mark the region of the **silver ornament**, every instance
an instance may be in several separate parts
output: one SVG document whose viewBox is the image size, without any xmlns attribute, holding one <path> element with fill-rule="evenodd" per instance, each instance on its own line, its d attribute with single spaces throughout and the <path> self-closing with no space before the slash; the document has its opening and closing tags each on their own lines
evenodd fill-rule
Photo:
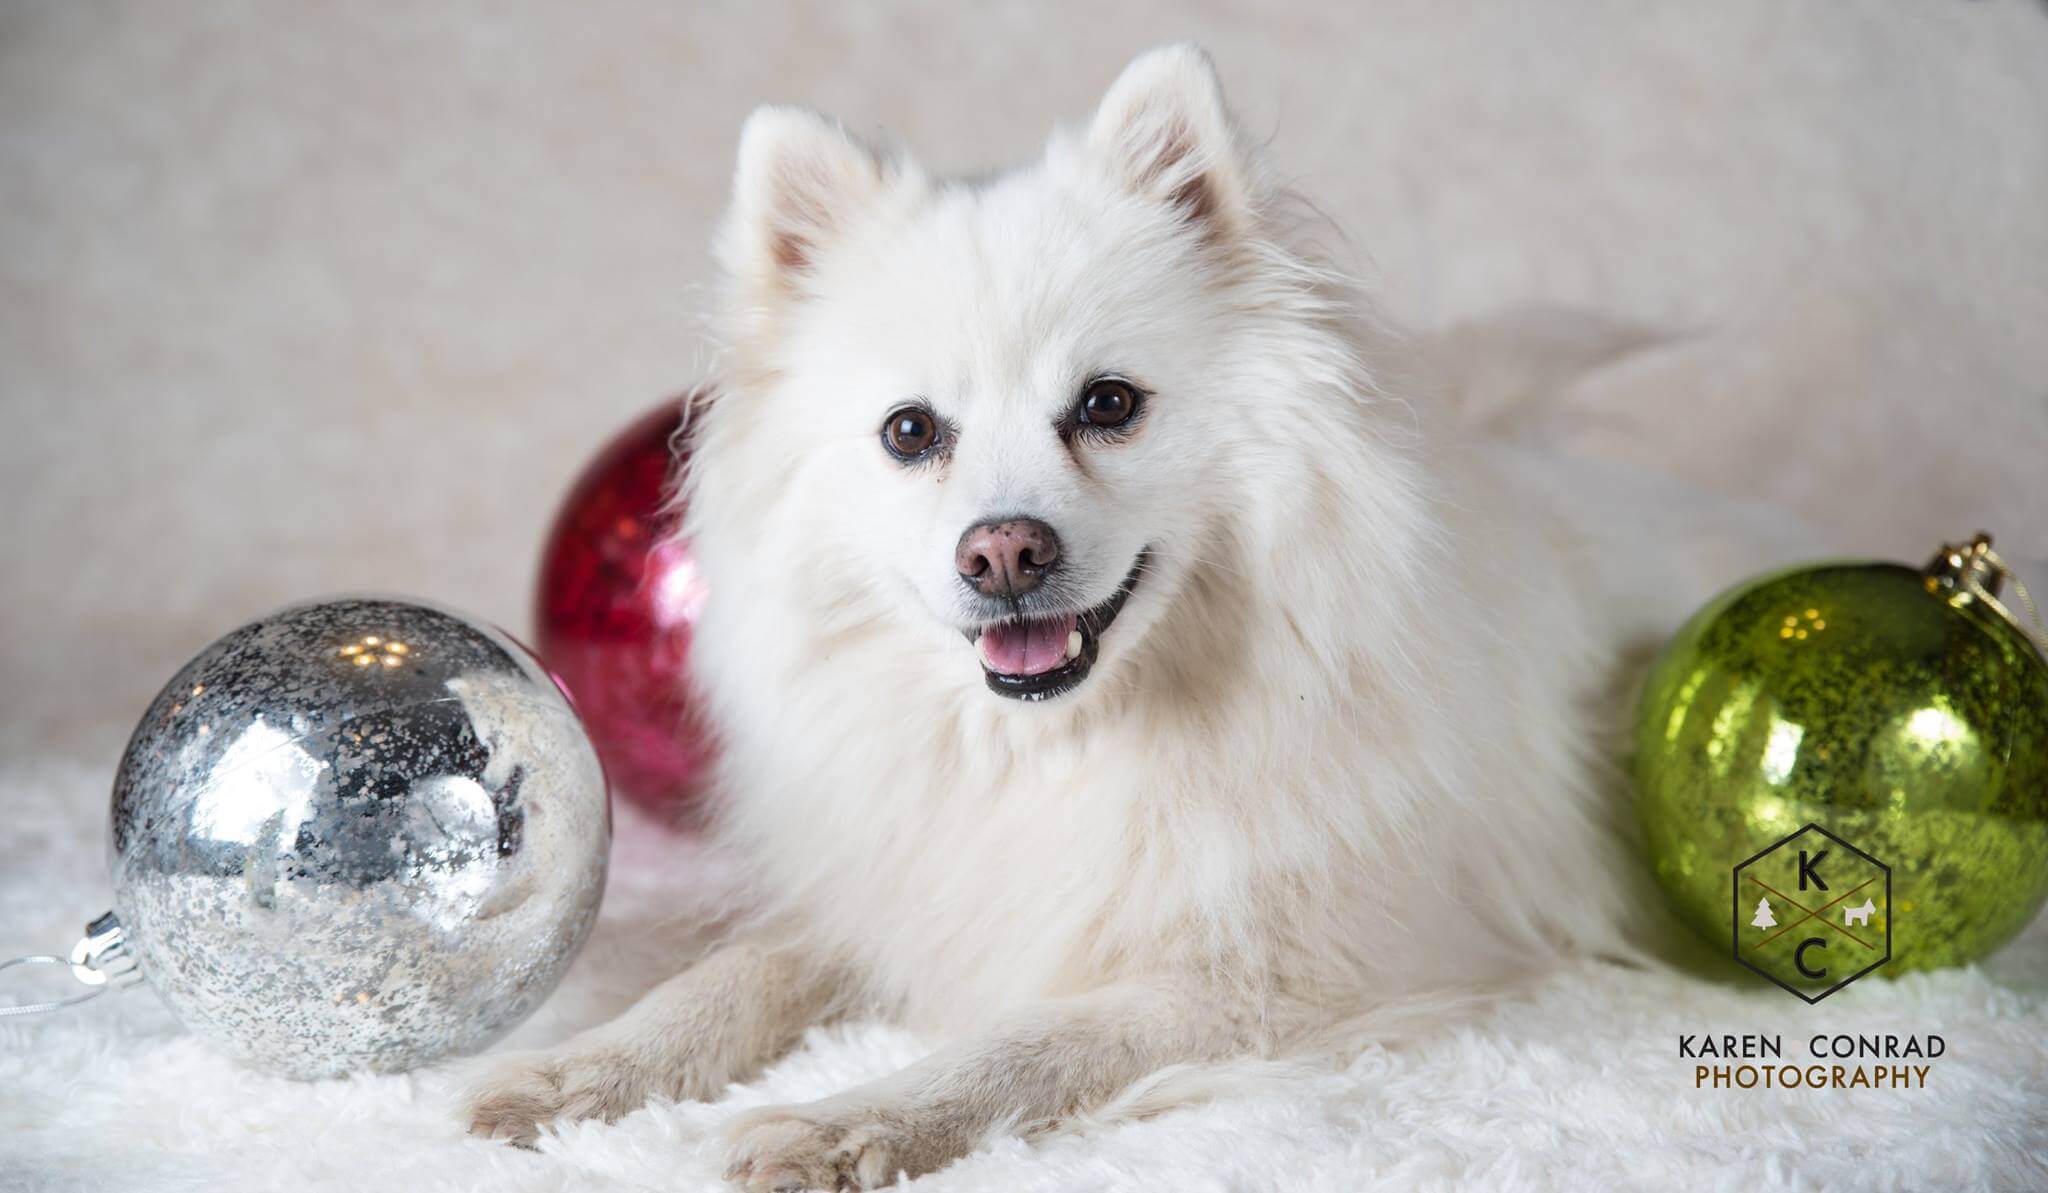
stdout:
<svg viewBox="0 0 2048 1193">
<path fill-rule="evenodd" d="M 113 790 L 110 846 L 117 932 L 101 921 L 74 961 L 122 952 L 185 1025 L 247 1065 L 310 1079 L 363 1069 L 390 1072 L 482 1048 L 524 1018 L 550 993 L 584 940 L 600 905 L 609 849 L 609 810 L 601 766 L 569 704 L 537 662 L 506 635 L 447 611 L 411 602 L 361 597 L 294 606 L 235 630 L 204 650 L 161 691 L 129 742 Z"/>
</svg>

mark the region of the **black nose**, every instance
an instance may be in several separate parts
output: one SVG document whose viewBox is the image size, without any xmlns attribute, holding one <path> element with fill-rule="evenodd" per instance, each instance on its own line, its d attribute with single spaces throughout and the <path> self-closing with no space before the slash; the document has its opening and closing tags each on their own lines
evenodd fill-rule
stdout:
<svg viewBox="0 0 2048 1193">
<path fill-rule="evenodd" d="M 1038 519 L 1020 518 L 972 526 L 963 534 L 956 549 L 956 566 L 963 580 L 983 595 L 1002 598 L 1016 598 L 1038 587 L 1045 573 L 1059 560 L 1058 538 L 1051 527 Z"/>
</svg>

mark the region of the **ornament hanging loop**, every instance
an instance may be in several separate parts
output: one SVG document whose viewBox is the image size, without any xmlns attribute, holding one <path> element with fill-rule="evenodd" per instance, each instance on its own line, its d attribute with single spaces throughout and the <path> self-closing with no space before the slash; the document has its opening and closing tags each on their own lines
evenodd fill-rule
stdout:
<svg viewBox="0 0 2048 1193">
<path fill-rule="evenodd" d="M 107 990 L 104 975 L 99 975 L 99 983 L 89 983 L 84 991 L 62 998 L 40 1002 L 0 1006 L 0 1017 L 41 1013 L 78 1005 L 96 998 Z M 0 962 L 0 972 L 16 966 L 35 965 L 71 965 L 67 958 L 51 954 L 19 956 Z"/>
<path fill-rule="evenodd" d="M 1952 603 L 1980 602 L 2013 626 L 2048 658 L 2048 627 L 2026 587 L 1992 547 L 1992 535 L 1980 530 L 1969 543 L 1945 544 L 1927 566 L 1924 573 L 1929 590 L 1939 593 L 1946 588 Z M 2031 619 L 2032 625 L 2023 622 L 1999 598 L 2000 589 L 2008 579 Z"/>
<path fill-rule="evenodd" d="M 96 998 L 111 988 L 132 985 L 141 980 L 134 957 L 125 947 L 125 938 L 118 920 L 111 911 L 91 922 L 68 958 L 52 954 L 28 955 L 0 961 L 0 972 L 16 966 L 37 965 L 61 965 L 69 968 L 75 980 L 87 988 L 83 991 L 63 998 L 25 1004 L 0 1005 L 0 1017 L 41 1013 L 78 1005 Z"/>
</svg>

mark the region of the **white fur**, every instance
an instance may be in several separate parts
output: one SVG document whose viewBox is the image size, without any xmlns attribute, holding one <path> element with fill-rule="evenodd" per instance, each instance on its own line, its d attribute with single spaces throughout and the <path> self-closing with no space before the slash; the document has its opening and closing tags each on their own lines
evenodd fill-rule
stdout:
<svg viewBox="0 0 2048 1193">
<path fill-rule="evenodd" d="M 1174 47 L 1135 60 L 1083 132 L 1058 135 L 1032 167 L 976 183 L 943 182 L 803 111 L 764 108 L 747 123 L 721 255 L 731 282 L 720 396 L 697 413 L 686 525 L 711 586 L 691 660 L 720 738 L 720 832 L 749 862 L 761 913 L 735 944 L 554 1056 L 513 1060 L 478 1095 L 478 1130 L 524 1138 L 550 1117 L 618 1116 L 651 1092 L 700 1098 L 774 1057 L 808 1019 L 859 1006 L 963 1039 L 892 1079 L 802 1107 L 763 1110 L 736 1128 L 733 1175 L 759 1187 L 875 1183 L 941 1166 L 993 1134 L 1091 1110 L 1166 1066 L 1315 1052 L 1356 1036 L 1341 1025 L 1386 1001 L 1584 954 L 1632 950 L 1628 921 L 1647 905 L 1604 754 L 1631 658 L 1708 591 L 1703 577 L 1756 563 L 1755 539 L 1680 526 L 1653 485 L 1533 458 L 1464 435 L 1447 396 L 1393 385 L 1394 345 L 1343 281 L 1301 248 L 1293 210 L 1230 120 L 1207 59 Z M 1038 705 L 985 690 L 953 561 L 954 541 L 974 521 L 1021 511 L 1055 525 L 1075 605 L 1105 600 L 1145 548 L 1152 561 L 1080 690 Z M 1129 375 L 1155 394 L 1128 442 L 1063 444 L 1054 426 L 1091 375 Z M 885 414 L 915 397 L 959 431 L 943 463 L 904 469 L 877 442 Z M 792 1018 L 755 1014 L 770 991 Z"/>
<path fill-rule="evenodd" d="M 1827 1030 L 1870 1034 L 1936 1024 L 1951 1044 L 1928 1090 L 1859 1091 L 1856 1097 L 1816 1097 L 1811 1090 L 1694 1091 L 1689 1064 L 1672 1055 L 1679 1032 L 1780 1031 L 1790 1052 L 1815 1028 L 1814 1010 L 1761 981 L 1722 984 L 1594 963 L 1570 966 L 1447 1030 L 1395 1050 L 1372 1047 L 1335 1074 L 1252 1083 L 1230 1070 L 1214 1104 L 1037 1143 L 1001 1140 L 912 1187 L 932 1193 L 1128 1193 L 1133 1190 L 1265 1190 L 1316 1193 L 1468 1188 L 1531 1190 L 1738 1188 L 1749 1193 L 1868 1187 L 1874 1170 L 1908 1188 L 2041 1189 L 2048 1132 L 2037 1110 L 2048 1097 L 2048 920 L 1989 966 L 1858 983 L 1824 1003 Z M 12 1193 L 350 1193 L 391 1188 L 411 1193 L 713 1193 L 726 1162 L 719 1134 L 734 1117 L 760 1106 L 828 1096 L 917 1060 L 933 1040 L 871 1021 L 810 1031 L 800 1048 L 751 1081 L 699 1102 L 659 1098 L 615 1124 L 562 1122 L 529 1151 L 462 1137 L 438 1072 L 291 1083 L 239 1067 L 185 1031 L 145 987 L 63 1015 L 0 1018 L 0 1189 Z M 677 941 L 652 926 L 682 916 L 692 926 L 716 915 L 729 881 L 696 847 L 622 804 L 611 885 L 596 934 L 564 984 L 514 1039 L 530 1049 L 607 1014 L 675 966 Z M 1 756 L 0 917 L 22 951 L 77 932 L 79 911 L 104 905 L 105 760 L 64 760 L 50 752 Z M 1103 1111 L 1143 1112 L 1143 1087 Z M 6 998 L 50 988 L 10 981 Z"/>
</svg>

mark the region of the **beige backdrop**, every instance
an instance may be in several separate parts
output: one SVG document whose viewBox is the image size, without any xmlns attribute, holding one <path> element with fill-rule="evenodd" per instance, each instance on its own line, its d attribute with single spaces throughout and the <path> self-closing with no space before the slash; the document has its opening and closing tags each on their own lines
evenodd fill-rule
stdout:
<svg viewBox="0 0 2048 1193">
<path fill-rule="evenodd" d="M 941 168 L 978 171 L 1031 154 L 1053 119 L 1079 119 L 1129 54 L 1189 36 L 1211 48 L 1247 125 L 1268 141 L 1283 173 L 1345 229 L 1353 261 L 1380 276 L 1389 309 L 1497 401 L 1542 394 L 1551 432 L 1585 449 L 1641 455 L 1719 487 L 1773 496 L 1857 550 L 1920 557 L 1942 536 L 1992 524 L 2019 553 L 2048 558 L 2048 12 L 2037 0 L 1472 3 L 1408 0 L 1231 10 L 1211 5 L 270 4 L 42 1 L 0 7 L 0 748 L 112 758 L 147 698 L 196 647 L 247 617 L 297 597 L 360 588 L 426 594 L 523 628 L 536 545 L 557 494 L 621 420 L 699 375 L 706 236 L 721 208 L 736 128 L 753 103 L 798 100 L 901 137 Z"/>
</svg>

